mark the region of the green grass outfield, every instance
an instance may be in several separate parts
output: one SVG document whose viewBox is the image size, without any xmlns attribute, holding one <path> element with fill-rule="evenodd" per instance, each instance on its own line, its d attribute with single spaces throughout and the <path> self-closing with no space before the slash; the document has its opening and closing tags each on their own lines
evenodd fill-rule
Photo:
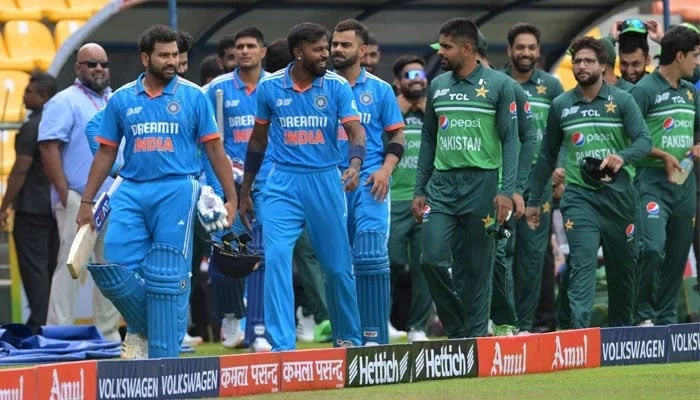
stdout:
<svg viewBox="0 0 700 400">
<path fill-rule="evenodd" d="M 442 399 L 458 400 L 467 399 L 492 399 L 515 400 L 536 399 L 577 400 L 598 399 L 609 400 L 626 399 L 700 400 L 700 362 L 596 368 L 519 376 L 487 378 L 453 379 L 420 382 L 416 383 L 317 391 L 293 392 L 238 397 L 237 398 L 284 400 L 339 399 L 355 399 L 360 400 L 377 398 L 406 400 L 421 399 L 437 400 Z M 226 350 L 219 344 L 202 344 L 192 356 L 209 356 L 242 353 L 248 350 Z M 299 344 L 298 349 L 320 348 L 330 347 L 330 344 Z"/>
</svg>

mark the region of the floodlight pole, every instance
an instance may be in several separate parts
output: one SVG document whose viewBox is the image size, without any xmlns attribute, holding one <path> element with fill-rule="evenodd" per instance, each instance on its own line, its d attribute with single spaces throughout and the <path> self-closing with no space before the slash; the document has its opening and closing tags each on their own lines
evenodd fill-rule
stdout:
<svg viewBox="0 0 700 400">
<path fill-rule="evenodd" d="M 670 26 L 670 0 L 663 0 L 663 15 L 664 31 L 668 30 Z"/>
<path fill-rule="evenodd" d="M 172 29 L 177 30 L 178 21 L 177 20 L 177 0 L 169 0 L 169 22 Z"/>
</svg>

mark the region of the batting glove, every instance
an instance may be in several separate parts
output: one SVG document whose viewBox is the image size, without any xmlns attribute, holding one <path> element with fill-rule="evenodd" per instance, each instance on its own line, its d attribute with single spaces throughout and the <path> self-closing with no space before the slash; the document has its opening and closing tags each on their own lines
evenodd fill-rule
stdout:
<svg viewBox="0 0 700 400">
<path fill-rule="evenodd" d="M 203 226 L 209 233 L 227 228 L 228 228 L 227 217 L 228 214 L 221 198 L 214 193 L 212 187 L 208 186 L 203 186 L 197 204 L 198 216 Z"/>
</svg>

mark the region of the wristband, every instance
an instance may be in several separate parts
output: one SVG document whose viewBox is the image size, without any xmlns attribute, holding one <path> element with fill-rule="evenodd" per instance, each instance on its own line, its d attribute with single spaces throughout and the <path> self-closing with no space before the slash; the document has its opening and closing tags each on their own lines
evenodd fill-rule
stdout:
<svg viewBox="0 0 700 400">
<path fill-rule="evenodd" d="M 257 174 L 259 171 L 263 162 L 264 157 L 264 153 L 259 152 L 251 150 L 246 150 L 246 156 L 244 164 L 244 172 L 249 172 L 255 174 Z"/>
<path fill-rule="evenodd" d="M 358 145 L 354 144 L 356 145 L 350 145 L 349 150 L 349 160 L 353 160 L 351 159 L 356 158 L 358 159 L 363 163 L 365 158 L 366 152 L 366 147 L 363 145 Z"/>
<path fill-rule="evenodd" d="M 80 203 L 83 204 L 87 204 L 92 205 L 95 203 L 91 201 L 85 201 L 81 200 Z"/>
<path fill-rule="evenodd" d="M 385 151 L 385 155 L 388 154 L 394 154 L 399 160 L 400 161 L 401 160 L 404 153 L 404 146 L 398 143 L 392 142 L 390 142 L 386 147 Z"/>
</svg>

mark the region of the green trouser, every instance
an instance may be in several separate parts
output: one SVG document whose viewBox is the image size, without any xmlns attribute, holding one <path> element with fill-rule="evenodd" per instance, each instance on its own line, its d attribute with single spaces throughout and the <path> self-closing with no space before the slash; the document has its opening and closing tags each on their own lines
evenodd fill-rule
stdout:
<svg viewBox="0 0 700 400">
<path fill-rule="evenodd" d="M 485 170 L 474 168 L 434 171 L 426 188 L 427 202 L 431 209 L 430 215 L 422 224 L 423 257 L 422 264 L 431 294 L 444 329 L 449 338 L 484 337 L 487 333 L 491 295 L 495 241 L 493 237 L 486 234 L 486 227 L 494 222 L 494 200 L 498 185 L 498 175 L 496 170 Z M 460 252 L 455 251 L 460 240 L 468 240 Z"/>
<path fill-rule="evenodd" d="M 293 255 L 293 262 L 297 267 L 302 286 L 304 290 L 305 301 L 303 303 L 307 311 L 314 315 L 314 319 L 317 324 L 329 319 L 327 308 L 326 295 L 322 272 L 319 263 L 311 246 L 310 240 L 307 231 L 304 230 L 297 241 L 294 248 Z"/>
<path fill-rule="evenodd" d="M 432 301 L 424 272 L 420 265 L 421 251 L 421 225 L 415 221 L 411 209 L 412 201 L 392 201 L 391 206 L 390 232 L 388 246 L 392 280 L 392 287 L 400 271 L 408 265 L 411 278 L 411 299 L 405 328 L 420 330 L 425 332 L 428 319 L 432 310 Z"/>
<path fill-rule="evenodd" d="M 649 167 L 636 169 L 635 186 L 640 200 L 637 226 L 640 240 L 640 271 L 638 275 L 634 322 L 638 323 L 648 319 L 659 325 L 678 324 L 677 311 L 677 301 L 690 246 L 692 242 L 696 202 L 696 182 L 694 176 L 689 176 L 683 185 L 677 185 L 668 181 L 665 170 Z"/>
<path fill-rule="evenodd" d="M 562 274 L 559 281 L 556 302 L 556 324 L 558 330 L 565 330 L 572 329 L 571 314 L 570 302 L 568 295 L 568 291 L 570 275 L 569 259 L 567 256 L 567 267 Z"/>
<path fill-rule="evenodd" d="M 510 325 L 516 327 L 518 326 L 514 300 L 513 273 L 513 263 L 514 247 L 517 241 L 514 233 L 509 239 L 501 239 L 496 241 L 496 253 L 493 271 L 491 308 L 490 313 L 491 319 L 495 325 Z M 466 247 L 466 241 L 461 244 Z"/>
<path fill-rule="evenodd" d="M 531 230 L 524 218 L 519 219 L 516 223 L 515 229 L 516 233 L 515 252 L 513 264 L 513 275 L 515 306 L 518 324 L 518 328 L 522 331 L 531 331 L 538 303 L 542 279 L 543 266 L 551 232 L 552 190 L 551 181 L 547 181 L 543 195 L 544 203 L 541 207 L 540 224 L 536 230 Z"/>
<path fill-rule="evenodd" d="M 627 326 L 632 324 L 636 261 L 636 241 L 634 233 L 634 225 L 638 204 L 635 192 L 631 184 L 621 192 L 607 188 L 595 191 L 571 184 L 567 186 L 561 204 L 562 211 L 570 253 L 568 266 L 570 270 L 568 292 L 572 328 L 589 328 L 595 298 L 597 258 L 598 246 L 602 245 L 608 284 L 609 308 L 609 326 Z"/>
</svg>

